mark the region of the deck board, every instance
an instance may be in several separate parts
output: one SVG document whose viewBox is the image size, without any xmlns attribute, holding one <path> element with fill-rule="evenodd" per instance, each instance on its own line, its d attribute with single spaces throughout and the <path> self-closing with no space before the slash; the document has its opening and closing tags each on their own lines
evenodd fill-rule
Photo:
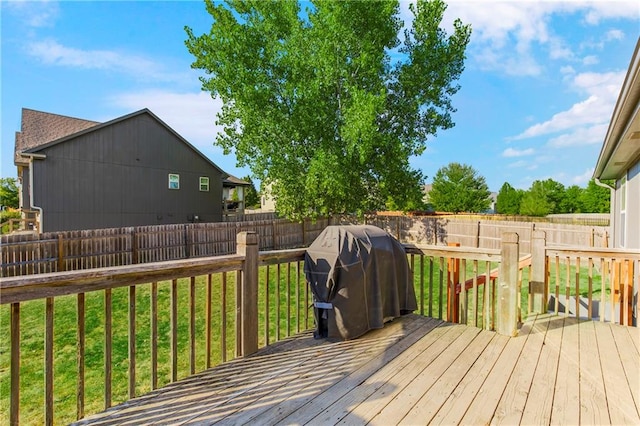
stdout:
<svg viewBox="0 0 640 426">
<path fill-rule="evenodd" d="M 475 328 L 414 315 L 408 315 L 352 341 L 315 340 L 308 331 L 272 345 L 245 359 L 236 359 L 177 382 L 80 421 L 79 424 L 120 425 L 147 423 L 173 425 L 200 424 L 311 424 L 387 425 L 396 424 L 640 424 L 640 355 L 636 328 L 548 315 L 539 315 L 526 321 L 517 337 L 511 338 Z"/>
</svg>

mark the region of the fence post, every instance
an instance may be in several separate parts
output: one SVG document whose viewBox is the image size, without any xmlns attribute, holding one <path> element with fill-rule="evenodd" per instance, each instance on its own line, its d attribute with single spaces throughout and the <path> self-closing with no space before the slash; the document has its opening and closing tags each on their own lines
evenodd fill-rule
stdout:
<svg viewBox="0 0 640 426">
<path fill-rule="evenodd" d="M 241 276 L 241 323 L 240 350 L 241 356 L 247 356 L 255 353 L 258 349 L 258 272 L 259 250 L 259 237 L 257 233 L 252 231 L 247 231 L 237 234 L 237 254 L 245 256 L 244 264 Z"/>
<path fill-rule="evenodd" d="M 519 295 L 518 288 L 519 239 L 518 233 L 503 233 L 502 239 L 501 260 L 497 293 L 497 307 L 496 332 L 503 335 L 514 336 L 517 334 L 518 319 L 518 299 Z"/>
<path fill-rule="evenodd" d="M 62 234 L 58 234 L 58 266 L 57 270 L 58 272 L 65 271 L 64 252 L 63 236 Z"/>
<path fill-rule="evenodd" d="M 531 275 L 529 281 L 529 299 L 532 313 L 542 314 L 547 311 L 548 289 L 546 281 L 546 233 L 543 231 L 534 231 L 532 237 L 532 244 Z"/>
</svg>

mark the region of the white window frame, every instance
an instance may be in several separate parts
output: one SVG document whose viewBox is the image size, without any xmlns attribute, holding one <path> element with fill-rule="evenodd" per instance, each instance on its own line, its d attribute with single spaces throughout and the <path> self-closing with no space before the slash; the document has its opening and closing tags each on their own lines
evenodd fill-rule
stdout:
<svg viewBox="0 0 640 426">
<path fill-rule="evenodd" d="M 202 192 L 209 192 L 210 190 L 210 181 L 209 177 L 205 176 L 201 176 L 200 178 L 199 176 L 199 190 Z M 203 189 L 203 187 L 206 187 L 206 189 Z"/>
<path fill-rule="evenodd" d="M 168 189 L 173 190 L 179 190 L 180 188 L 180 175 L 175 173 L 169 173 L 168 176 Z"/>
</svg>

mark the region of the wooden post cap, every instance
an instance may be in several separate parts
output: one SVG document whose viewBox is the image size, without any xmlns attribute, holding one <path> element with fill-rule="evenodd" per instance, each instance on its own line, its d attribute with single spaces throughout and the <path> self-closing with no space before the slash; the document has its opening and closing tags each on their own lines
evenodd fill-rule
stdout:
<svg viewBox="0 0 640 426">
<path fill-rule="evenodd" d="M 257 245 L 258 243 L 258 234 L 254 231 L 244 231 L 237 234 L 237 244 L 252 245 Z"/>
</svg>

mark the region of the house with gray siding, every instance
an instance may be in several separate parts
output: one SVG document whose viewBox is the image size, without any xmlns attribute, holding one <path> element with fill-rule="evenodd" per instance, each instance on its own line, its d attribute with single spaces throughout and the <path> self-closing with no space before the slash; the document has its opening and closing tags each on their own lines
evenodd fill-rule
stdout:
<svg viewBox="0 0 640 426">
<path fill-rule="evenodd" d="M 612 246 L 617 248 L 640 249 L 640 51 L 640 38 L 639 38 L 613 113 L 593 175 L 597 183 L 601 180 L 614 180 L 615 184 L 611 191 L 611 233 L 613 242 Z"/>
<path fill-rule="evenodd" d="M 222 220 L 223 183 L 229 176 L 147 108 L 104 123 L 90 121 L 27 109 L 22 109 L 21 131 L 16 133 L 15 161 L 21 186 L 21 206 L 27 215 L 36 215 L 40 225 L 40 232 L 196 222 L 213 222 Z"/>
</svg>

